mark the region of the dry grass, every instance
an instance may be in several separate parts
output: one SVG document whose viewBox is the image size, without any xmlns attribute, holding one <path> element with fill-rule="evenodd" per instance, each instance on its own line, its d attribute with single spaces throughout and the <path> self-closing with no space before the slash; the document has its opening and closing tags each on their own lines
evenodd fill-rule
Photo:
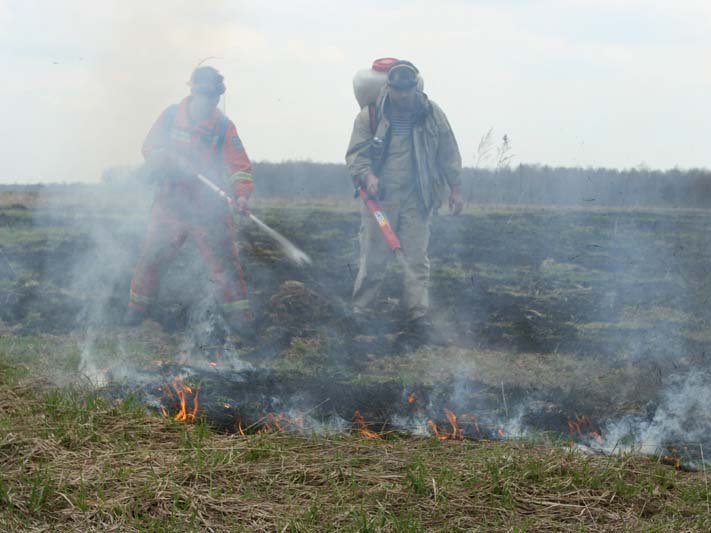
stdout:
<svg viewBox="0 0 711 533">
<path fill-rule="evenodd" d="M 441 442 L 432 438 L 362 439 L 356 435 L 299 437 L 279 434 L 232 436 L 217 434 L 205 425 L 186 426 L 147 414 L 129 399 L 119 405 L 110 404 L 87 391 L 55 390 L 15 383 L 0 370 L 0 488 L 0 529 L 7 531 L 299 531 L 332 530 L 369 531 L 494 530 L 505 531 L 614 530 L 703 531 L 711 528 L 703 476 L 679 472 L 644 458 L 589 455 L 559 445 L 553 446 L 532 442 Z"/>
</svg>

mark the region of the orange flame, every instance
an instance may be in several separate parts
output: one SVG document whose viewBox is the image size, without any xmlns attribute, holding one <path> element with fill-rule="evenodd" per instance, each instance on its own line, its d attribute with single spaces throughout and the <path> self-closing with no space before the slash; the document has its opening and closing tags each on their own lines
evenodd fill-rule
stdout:
<svg viewBox="0 0 711 533">
<path fill-rule="evenodd" d="M 382 437 L 374 432 L 368 429 L 367 425 L 364 419 L 359 410 L 354 411 L 354 420 L 359 427 L 359 433 L 362 437 L 379 439 Z"/>
<path fill-rule="evenodd" d="M 453 412 L 448 409 L 444 409 L 445 415 L 451 427 L 451 433 L 439 428 L 435 422 L 431 419 L 427 421 L 427 425 L 438 440 L 463 440 L 464 436 L 464 432 L 460 427 L 457 420 L 457 416 Z"/>
<path fill-rule="evenodd" d="M 673 467 L 677 470 L 682 470 L 682 463 L 680 458 L 670 455 L 666 455 L 661 457 L 661 463 Z"/>
<path fill-rule="evenodd" d="M 568 418 L 567 423 L 568 428 L 571 435 L 572 436 L 578 435 L 582 437 L 591 437 L 600 442 L 605 442 L 599 431 L 595 430 L 593 424 L 587 415 L 576 415 L 574 417 Z"/>
<path fill-rule="evenodd" d="M 286 413 L 278 413 L 270 412 L 262 416 L 258 422 L 247 427 L 244 426 L 240 414 L 236 412 L 234 426 L 236 432 L 245 437 L 248 430 L 258 425 L 261 426 L 256 430 L 256 434 L 280 433 L 295 429 L 299 431 L 303 430 L 305 426 L 305 419 L 304 415 L 298 415 L 293 417 Z"/>
<path fill-rule="evenodd" d="M 430 419 L 430 420 L 427 421 L 427 425 L 432 432 L 435 436 L 437 438 L 440 440 L 447 440 L 449 437 L 447 433 L 445 432 L 440 431 L 440 430 L 437 425 L 434 421 Z"/>
<path fill-rule="evenodd" d="M 451 411 L 445 408 L 445 414 L 452 428 L 451 436 L 450 434 L 449 438 L 451 439 L 458 440 L 462 440 L 464 436 L 463 431 L 459 428 L 456 415 Z"/>
<path fill-rule="evenodd" d="M 235 427 L 241 436 L 245 436 L 245 431 L 242 422 L 242 421 L 241 417 L 238 412 L 235 416 Z"/>
<path fill-rule="evenodd" d="M 283 432 L 285 424 L 289 423 L 290 419 L 286 414 L 267 413 L 264 418 L 264 425 L 257 433 Z"/>
<path fill-rule="evenodd" d="M 172 383 L 173 389 L 177 395 L 180 408 L 177 414 L 173 417 L 175 421 L 180 421 L 190 423 L 195 421 L 199 408 L 199 389 L 194 392 L 190 386 L 181 384 L 179 379 L 175 379 Z M 188 408 L 189 400 L 192 396 L 192 407 Z"/>
</svg>

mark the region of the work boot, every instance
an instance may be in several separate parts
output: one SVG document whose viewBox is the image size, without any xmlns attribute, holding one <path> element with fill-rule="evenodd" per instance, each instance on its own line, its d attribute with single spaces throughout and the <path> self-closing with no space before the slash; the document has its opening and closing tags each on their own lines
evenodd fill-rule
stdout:
<svg viewBox="0 0 711 533">
<path fill-rule="evenodd" d="M 407 323 L 406 330 L 413 336 L 420 339 L 425 343 L 428 341 L 432 333 L 433 327 L 431 322 L 425 315 L 411 320 Z"/>
<path fill-rule="evenodd" d="M 145 310 L 140 309 L 130 306 L 124 318 L 124 325 L 130 327 L 140 326 L 147 318 L 147 314 Z"/>
<path fill-rule="evenodd" d="M 405 325 L 403 329 L 396 338 L 396 346 L 399 352 L 412 352 L 429 343 L 432 330 L 432 325 L 428 318 L 424 316 L 409 320 Z"/>
</svg>

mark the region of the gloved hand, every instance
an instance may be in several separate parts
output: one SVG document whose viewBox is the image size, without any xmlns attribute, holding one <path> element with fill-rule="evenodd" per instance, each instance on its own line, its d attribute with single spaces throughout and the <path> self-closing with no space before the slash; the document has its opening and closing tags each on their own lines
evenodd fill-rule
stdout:
<svg viewBox="0 0 711 533">
<path fill-rule="evenodd" d="M 461 186 L 456 186 L 452 188 L 451 194 L 449 200 L 449 206 L 450 212 L 454 215 L 460 214 L 463 208 L 464 204 L 461 192 Z"/>
<path fill-rule="evenodd" d="M 253 185 L 252 181 L 239 180 L 234 183 L 233 188 L 232 196 L 234 199 L 234 207 L 238 209 L 243 215 L 248 215 L 249 213 L 248 201 L 252 191 Z"/>
</svg>

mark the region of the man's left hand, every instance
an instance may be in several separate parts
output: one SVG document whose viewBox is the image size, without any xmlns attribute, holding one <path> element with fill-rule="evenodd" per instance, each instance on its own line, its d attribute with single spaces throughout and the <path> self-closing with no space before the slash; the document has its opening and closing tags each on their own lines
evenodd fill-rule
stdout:
<svg viewBox="0 0 711 533">
<path fill-rule="evenodd" d="M 461 192 L 458 188 L 452 191 L 449 200 L 449 206 L 450 212 L 454 215 L 460 214 L 463 208 L 464 204 Z"/>
</svg>

